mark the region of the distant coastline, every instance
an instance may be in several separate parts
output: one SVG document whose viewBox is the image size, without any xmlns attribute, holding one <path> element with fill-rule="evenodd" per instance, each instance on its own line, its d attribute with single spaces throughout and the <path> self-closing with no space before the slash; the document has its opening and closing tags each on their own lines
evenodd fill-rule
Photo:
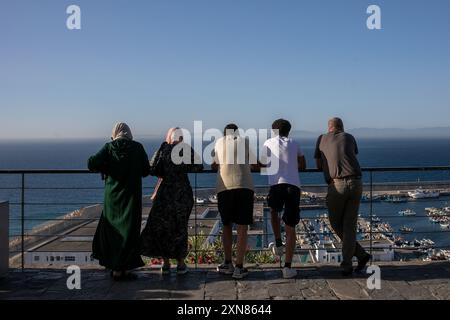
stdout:
<svg viewBox="0 0 450 320">
<path fill-rule="evenodd" d="M 450 127 L 435 127 L 413 128 L 378 128 L 362 127 L 349 129 L 347 131 L 360 139 L 408 139 L 438 139 L 436 140 L 450 139 Z M 78 137 L 80 138 L 55 136 L 56 137 L 30 137 L 10 138 L 0 137 L 0 143 L 18 143 L 41 142 L 50 143 L 52 142 L 59 143 L 63 142 L 68 144 L 72 143 L 87 142 L 104 142 L 108 140 L 108 137 Z M 325 132 L 318 130 L 294 130 L 290 133 L 292 137 L 302 139 L 315 139 Z M 149 141 L 162 140 L 164 137 L 164 133 L 156 133 L 152 134 L 135 134 L 135 140 Z"/>
</svg>

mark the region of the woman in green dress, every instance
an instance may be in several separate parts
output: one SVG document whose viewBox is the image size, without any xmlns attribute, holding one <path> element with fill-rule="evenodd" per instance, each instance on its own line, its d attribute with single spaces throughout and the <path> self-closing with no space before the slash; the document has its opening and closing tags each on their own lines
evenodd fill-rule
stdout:
<svg viewBox="0 0 450 320">
<path fill-rule="evenodd" d="M 139 251 L 140 245 L 140 234 L 142 214 L 142 178 L 149 175 L 150 167 L 147 154 L 141 144 L 133 140 L 130 128 L 124 123 L 117 123 L 112 132 L 111 142 L 105 144 L 103 148 L 88 160 L 88 167 L 90 171 L 101 172 L 105 179 L 104 203 L 103 209 L 93 241 L 92 247 L 93 251 L 93 258 L 99 260 L 100 265 L 112 270 L 111 274 L 115 280 L 134 279 L 135 275 L 129 271 L 144 265 Z"/>
</svg>

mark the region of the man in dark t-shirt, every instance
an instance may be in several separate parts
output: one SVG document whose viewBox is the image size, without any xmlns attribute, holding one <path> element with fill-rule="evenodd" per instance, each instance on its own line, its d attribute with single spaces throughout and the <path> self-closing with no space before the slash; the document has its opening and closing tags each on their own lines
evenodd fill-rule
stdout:
<svg viewBox="0 0 450 320">
<path fill-rule="evenodd" d="M 350 276 L 353 272 L 352 259 L 355 255 L 358 260 L 358 266 L 355 271 L 361 272 L 372 257 L 364 249 L 356 240 L 356 235 L 358 214 L 362 192 L 361 169 L 357 159 L 358 149 L 356 141 L 354 137 L 344 131 L 344 126 L 342 120 L 338 118 L 334 118 L 328 121 L 328 133 L 320 136 L 316 144 L 315 157 L 318 169 L 323 171 L 328 187 L 327 202 L 329 213 L 330 224 L 342 242 L 342 250 L 343 260 L 341 264 L 344 276 Z"/>
</svg>

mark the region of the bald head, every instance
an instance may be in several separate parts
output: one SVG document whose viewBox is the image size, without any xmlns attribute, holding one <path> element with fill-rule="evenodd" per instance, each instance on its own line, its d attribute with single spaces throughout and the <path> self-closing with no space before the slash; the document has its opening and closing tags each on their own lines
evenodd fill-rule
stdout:
<svg viewBox="0 0 450 320">
<path fill-rule="evenodd" d="M 343 132 L 344 130 L 344 126 L 343 122 L 340 118 L 334 117 L 328 121 L 328 131 L 331 132 Z"/>
</svg>

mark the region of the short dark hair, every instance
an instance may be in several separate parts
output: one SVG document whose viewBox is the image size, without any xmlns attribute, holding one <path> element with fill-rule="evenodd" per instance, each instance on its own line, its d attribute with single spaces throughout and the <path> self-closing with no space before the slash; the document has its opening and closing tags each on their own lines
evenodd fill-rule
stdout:
<svg viewBox="0 0 450 320">
<path fill-rule="evenodd" d="M 291 125 L 290 122 L 284 119 L 278 119 L 273 122 L 272 127 L 273 130 L 278 130 L 280 136 L 285 136 L 286 138 L 289 134 L 291 129 Z"/>
<path fill-rule="evenodd" d="M 232 123 L 228 124 L 227 124 L 224 129 L 224 136 L 227 135 L 227 131 L 232 131 L 230 130 L 236 131 L 238 130 L 238 126 L 236 124 Z"/>
</svg>

